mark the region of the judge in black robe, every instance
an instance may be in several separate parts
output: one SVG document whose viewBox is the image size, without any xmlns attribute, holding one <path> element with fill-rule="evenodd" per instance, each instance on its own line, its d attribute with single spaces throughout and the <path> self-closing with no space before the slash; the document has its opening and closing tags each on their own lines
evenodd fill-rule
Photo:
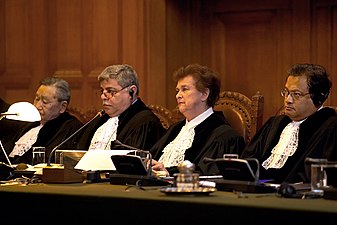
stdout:
<svg viewBox="0 0 337 225">
<path fill-rule="evenodd" d="M 121 149 L 129 148 L 145 150 L 149 150 L 153 145 L 166 131 L 162 125 L 159 118 L 149 109 L 139 97 L 139 83 L 137 73 L 130 65 L 124 64 L 107 66 L 98 76 L 100 89 L 97 93 L 100 97 L 105 114 L 101 117 L 90 122 L 79 137 L 78 145 L 78 149 L 88 150 Z M 117 145 L 114 143 L 122 143 Z"/>
<path fill-rule="evenodd" d="M 299 138 L 298 147 L 294 154 L 287 159 L 287 161 L 283 167 L 279 169 L 269 168 L 267 171 L 264 167 L 260 166 L 260 179 L 265 180 L 271 180 L 271 182 L 279 183 L 286 182 L 292 183 L 303 182 L 310 182 L 310 165 L 305 162 L 305 158 L 323 158 L 332 161 L 337 161 L 337 116 L 335 110 L 329 107 L 325 107 L 308 117 L 305 121 L 301 123 L 299 130 Z M 280 115 L 269 119 L 252 139 L 250 143 L 246 147 L 240 158 L 257 158 L 261 164 L 263 162 L 271 155 L 271 152 L 278 142 L 282 131 L 291 120 L 288 116 Z"/>
<path fill-rule="evenodd" d="M 241 158 L 255 158 L 259 160 L 260 164 L 260 179 L 276 183 L 288 182 L 286 183 L 311 182 L 309 159 L 325 159 L 329 161 L 337 161 L 337 116 L 334 109 L 322 106 L 329 95 L 332 84 L 324 67 L 319 65 L 304 63 L 293 65 L 288 71 L 288 75 L 284 87 L 281 91 L 281 94 L 284 98 L 284 115 L 280 115 L 269 119 L 255 135 L 242 153 Z M 336 180 L 336 177 L 331 177 L 327 180 Z"/>
<path fill-rule="evenodd" d="M 159 119 L 145 104 L 140 98 L 136 98 L 138 99 L 128 108 L 122 113 L 118 117 L 119 123 L 117 129 L 117 140 L 123 144 L 126 145 L 143 150 L 149 150 L 156 142 L 165 132 L 165 129 L 162 125 Z M 104 113 L 102 117 L 98 117 L 88 124 L 83 133 L 79 135 L 79 140 L 77 145 L 77 149 L 86 150 L 89 148 L 91 141 L 97 129 L 101 126 L 110 118 L 108 114 Z M 120 149 L 124 149 L 126 148 L 117 144 L 112 146 L 113 149 L 119 148 Z"/>
<path fill-rule="evenodd" d="M 48 160 L 49 156 L 54 148 L 60 144 L 78 129 L 82 126 L 82 123 L 75 117 L 66 112 L 70 100 L 71 94 L 69 83 L 65 80 L 57 77 L 51 76 L 52 77 L 47 77 L 40 81 L 40 84 L 35 94 L 34 105 L 41 117 L 41 121 L 34 123 L 28 123 L 16 132 L 15 136 L 6 136 L 3 141 L 6 152 L 9 153 L 9 157 L 13 164 L 21 163 L 32 164 L 32 147 L 46 147 L 46 160 Z M 68 142 L 64 144 L 70 144 L 73 142 Z M 53 156 L 51 159 L 54 161 Z"/>
<path fill-rule="evenodd" d="M 36 146 L 41 146 L 46 148 L 46 160 L 47 160 L 53 148 L 60 144 L 64 140 L 67 138 L 82 126 L 82 123 L 75 117 L 67 112 L 64 112 L 54 119 L 46 122 L 40 130 L 38 134 L 37 139 L 30 149 L 21 156 L 9 157 L 9 158 L 13 164 L 24 163 L 28 164 L 32 164 L 32 148 Z M 29 130 L 40 125 L 40 122 L 26 122 L 26 125 L 18 131 L 14 137 L 8 137 L 3 140 L 3 144 L 8 156 L 15 146 L 15 142 Z M 72 141 L 70 139 L 69 142 L 64 143 L 64 145 L 60 146 L 60 149 L 72 149 L 75 147 L 71 145 Z M 54 153 L 51 158 L 51 162 L 54 162 Z M 6 162 L 2 156 L 1 161 Z"/>
<path fill-rule="evenodd" d="M 176 89 L 176 99 L 179 111 L 186 119 L 171 126 L 167 132 L 156 144 L 150 151 L 153 155 L 152 166 L 152 171 L 156 176 L 171 175 L 179 171 L 176 169 L 187 160 L 194 164 L 196 173 L 203 175 L 210 175 L 221 174 L 215 162 L 205 163 L 204 161 L 205 157 L 213 159 L 223 158 L 225 154 L 240 154 L 245 145 L 244 138 L 237 133 L 228 123 L 225 119 L 222 113 L 219 114 L 213 111 L 214 106 L 219 97 L 221 82 L 217 74 L 208 67 L 197 64 L 190 64 L 175 71 L 172 78 L 177 82 Z"/>
<path fill-rule="evenodd" d="M 244 138 L 237 133 L 228 123 L 221 112 L 214 112 L 205 120 L 195 127 L 195 134 L 192 146 L 185 151 L 185 159 L 195 164 L 195 171 L 202 175 L 218 175 L 219 171 L 216 163 L 206 163 L 202 160 L 206 157 L 212 159 L 223 158 L 223 154 L 240 154 L 243 150 L 245 146 Z M 156 144 L 151 150 L 154 159 L 159 160 L 163 150 L 167 144 L 174 140 L 187 121 L 184 120 L 170 127 L 167 132 Z M 167 169 L 171 176 L 175 173 L 179 172 L 176 166 Z"/>
</svg>

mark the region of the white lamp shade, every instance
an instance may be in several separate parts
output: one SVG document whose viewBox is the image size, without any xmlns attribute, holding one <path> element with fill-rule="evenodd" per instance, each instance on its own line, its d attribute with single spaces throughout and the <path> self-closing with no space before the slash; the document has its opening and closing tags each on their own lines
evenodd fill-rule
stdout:
<svg viewBox="0 0 337 225">
<path fill-rule="evenodd" d="M 9 107 L 7 112 L 3 114 L 14 114 L 12 115 L 7 115 L 5 116 L 7 119 L 23 121 L 32 122 L 40 121 L 41 119 L 40 113 L 34 105 L 28 102 L 18 102 L 14 103 Z"/>
</svg>

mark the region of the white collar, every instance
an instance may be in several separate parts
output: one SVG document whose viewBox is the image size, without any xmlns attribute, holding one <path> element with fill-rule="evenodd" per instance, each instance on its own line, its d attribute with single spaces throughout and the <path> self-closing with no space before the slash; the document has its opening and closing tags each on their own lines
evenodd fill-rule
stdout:
<svg viewBox="0 0 337 225">
<path fill-rule="evenodd" d="M 206 119 L 212 114 L 214 113 L 213 109 L 214 108 L 210 107 L 208 109 L 190 121 L 185 120 L 187 121 L 186 122 L 185 126 L 188 128 L 196 127 L 198 125 Z"/>
</svg>

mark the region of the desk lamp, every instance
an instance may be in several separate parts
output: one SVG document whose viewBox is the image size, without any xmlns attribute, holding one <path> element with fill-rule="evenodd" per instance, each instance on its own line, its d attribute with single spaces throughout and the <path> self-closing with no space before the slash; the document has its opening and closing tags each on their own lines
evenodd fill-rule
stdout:
<svg viewBox="0 0 337 225">
<path fill-rule="evenodd" d="M 0 114 L 0 120 L 4 118 L 12 120 L 31 122 L 36 122 L 41 120 L 41 117 L 39 112 L 36 107 L 32 104 L 28 102 L 17 102 L 15 103 L 14 103 L 9 107 L 7 112 L 1 113 Z M 9 165 L 7 165 L 3 163 L 0 164 L 1 168 L 2 166 L 6 167 L 0 170 L 5 171 L 9 173 L 8 177 L 7 174 L 3 176 L 0 173 L 0 178 L 12 177 L 12 175 L 13 167 L 3 146 L 1 140 L 0 141 L 0 147 L 6 158 Z"/>
<path fill-rule="evenodd" d="M 0 114 L 0 120 L 5 117 L 6 119 L 17 120 L 19 121 L 34 122 L 42 120 L 38 110 L 37 109 L 34 105 L 28 102 L 17 102 L 15 103 L 14 103 L 9 107 L 7 112 L 1 113 Z"/>
</svg>

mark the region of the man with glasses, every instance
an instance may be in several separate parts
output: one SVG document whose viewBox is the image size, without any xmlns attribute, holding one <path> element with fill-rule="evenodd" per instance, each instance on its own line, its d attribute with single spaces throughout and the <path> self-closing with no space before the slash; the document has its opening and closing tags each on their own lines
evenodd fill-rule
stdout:
<svg viewBox="0 0 337 225">
<path fill-rule="evenodd" d="M 53 148 L 59 144 L 82 126 L 82 123 L 75 117 L 67 112 L 66 111 L 70 101 L 71 93 L 70 87 L 67 81 L 56 77 L 45 77 L 40 83 L 40 85 L 36 92 L 34 101 L 34 105 L 40 113 L 41 121 L 37 122 L 21 122 L 26 124 L 21 128 L 17 130 L 14 136 L 4 138 L 3 141 L 4 148 L 8 151 L 9 158 L 13 164 L 23 163 L 32 164 L 32 148 L 36 146 L 41 146 L 46 148 L 46 159 L 48 159 L 49 155 Z M 61 147 L 65 147 L 72 142 L 70 141 Z M 52 160 L 54 161 L 54 156 L 52 156 Z"/>
<path fill-rule="evenodd" d="M 102 101 L 102 106 L 105 112 L 102 117 L 98 117 L 89 124 L 81 135 L 78 144 L 78 149 L 99 150 L 105 150 L 113 149 L 112 143 L 117 140 L 125 145 L 144 150 L 149 150 L 160 137 L 164 134 L 165 130 L 159 119 L 144 103 L 138 96 L 139 92 L 139 83 L 136 71 L 130 65 L 113 65 L 105 68 L 98 77 L 100 88 L 97 92 Z"/>
<path fill-rule="evenodd" d="M 321 65 L 305 64 L 296 64 L 289 70 L 284 89 L 281 90 L 281 94 L 284 98 L 284 115 L 273 116 L 269 119 L 252 139 L 243 152 L 240 158 L 257 158 L 260 163 L 260 179 L 269 179 L 274 183 L 278 183 L 287 182 L 291 183 L 304 182 L 310 182 L 310 169 L 304 160 L 308 157 L 311 158 L 324 158 L 333 161 L 337 161 L 337 116 L 335 110 L 331 108 L 322 106 L 329 95 L 332 84 L 325 69 Z"/>
</svg>

